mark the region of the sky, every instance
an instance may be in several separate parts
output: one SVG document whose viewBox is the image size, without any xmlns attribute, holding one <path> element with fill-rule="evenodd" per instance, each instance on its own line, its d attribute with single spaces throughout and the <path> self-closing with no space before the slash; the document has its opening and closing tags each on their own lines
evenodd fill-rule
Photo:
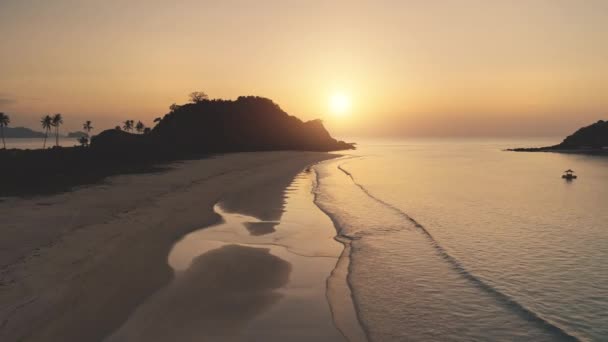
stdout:
<svg viewBox="0 0 608 342">
<path fill-rule="evenodd" d="M 186 103 L 189 92 L 201 90 L 213 98 L 234 99 L 241 95 L 256 95 L 271 98 L 287 112 L 304 120 L 322 118 L 331 132 L 339 137 L 498 136 L 560 136 L 603 118 L 608 120 L 608 0 L 567 1 L 563 0 L 498 1 L 486 0 L 318 1 L 144 0 L 0 0 L 0 111 L 10 114 L 13 126 L 37 127 L 42 114 L 61 112 L 65 117 L 65 130 L 78 130 L 85 120 L 92 120 L 97 131 L 115 126 L 127 119 L 141 120 L 150 125 L 155 117 L 164 115 L 172 103 Z M 346 113 L 337 113 L 330 103 L 338 95 L 349 100 Z"/>
</svg>

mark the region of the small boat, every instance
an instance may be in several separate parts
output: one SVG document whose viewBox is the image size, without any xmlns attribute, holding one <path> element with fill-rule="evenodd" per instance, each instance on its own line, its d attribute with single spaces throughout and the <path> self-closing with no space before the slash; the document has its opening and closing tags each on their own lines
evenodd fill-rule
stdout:
<svg viewBox="0 0 608 342">
<path fill-rule="evenodd" d="M 563 179 L 570 180 L 577 179 L 577 176 L 575 175 L 573 170 L 569 169 L 563 172 L 565 173 L 562 176 Z"/>
</svg>

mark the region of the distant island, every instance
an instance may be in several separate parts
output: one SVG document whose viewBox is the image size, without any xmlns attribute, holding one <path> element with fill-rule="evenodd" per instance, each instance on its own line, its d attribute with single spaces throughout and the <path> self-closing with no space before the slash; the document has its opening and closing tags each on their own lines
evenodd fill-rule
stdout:
<svg viewBox="0 0 608 342">
<path fill-rule="evenodd" d="M 26 139 L 27 138 L 44 138 L 45 133 L 33 130 L 29 128 L 23 127 L 5 127 L 4 130 L 5 138 L 16 138 L 20 139 L 22 138 Z M 87 133 L 79 131 L 74 132 L 69 132 L 66 136 L 60 135 L 60 137 L 74 138 L 76 139 L 82 137 L 86 137 Z"/>
<path fill-rule="evenodd" d="M 252 96 L 242 96 L 235 100 L 208 99 L 204 93 L 193 93 L 192 102 L 182 105 L 171 104 L 170 112 L 155 120 L 156 125 L 152 128 L 142 128 L 131 134 L 133 129 L 132 120 L 127 121 L 129 125 L 106 130 L 91 138 L 90 145 L 85 133 L 73 132 L 68 135 L 75 138 L 84 137 L 80 146 L 30 150 L 0 149 L 0 162 L 3 166 L 3 185 L 0 189 L 0 195 L 14 195 L 37 194 L 68 190 L 73 186 L 95 182 L 114 174 L 155 171 L 159 169 L 158 164 L 180 159 L 207 156 L 215 153 L 288 150 L 295 151 L 331 151 L 354 149 L 354 144 L 336 140 L 327 131 L 320 120 L 303 121 L 285 112 L 270 99 Z M 44 133 L 38 133 L 35 137 L 44 137 Z"/>
<path fill-rule="evenodd" d="M 34 130 L 24 127 L 5 127 L 4 130 L 4 134 L 6 138 L 42 138 L 46 135 L 42 132 L 34 131 Z"/>
<path fill-rule="evenodd" d="M 67 138 L 77 138 L 86 137 L 89 135 L 85 132 L 80 131 L 76 131 L 74 132 L 70 132 L 67 134 Z"/>
<path fill-rule="evenodd" d="M 551 146 L 535 148 L 518 148 L 508 149 L 508 151 L 525 152 L 551 152 L 574 153 L 597 154 L 604 154 L 608 155 L 608 121 L 600 120 L 599 121 L 586 127 L 582 127 L 571 135 L 567 137 L 559 144 Z"/>
</svg>

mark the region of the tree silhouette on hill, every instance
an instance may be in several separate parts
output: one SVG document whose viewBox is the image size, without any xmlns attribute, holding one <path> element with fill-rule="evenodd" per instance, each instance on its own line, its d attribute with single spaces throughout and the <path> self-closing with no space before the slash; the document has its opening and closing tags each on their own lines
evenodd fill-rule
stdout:
<svg viewBox="0 0 608 342">
<path fill-rule="evenodd" d="M 123 130 L 129 132 L 133 130 L 134 126 L 134 121 L 132 120 L 127 120 L 123 122 Z"/>
<path fill-rule="evenodd" d="M 138 121 L 136 125 L 135 124 L 135 129 L 138 133 L 142 134 L 145 128 L 145 125 L 142 123 L 144 122 Z"/>
<path fill-rule="evenodd" d="M 192 92 L 189 96 L 191 102 L 197 104 L 195 103 L 200 103 L 204 101 L 209 100 L 209 98 L 207 94 L 201 91 L 194 91 L 196 92 Z M 172 108 L 171 108 L 172 110 L 174 109 Z"/>
</svg>

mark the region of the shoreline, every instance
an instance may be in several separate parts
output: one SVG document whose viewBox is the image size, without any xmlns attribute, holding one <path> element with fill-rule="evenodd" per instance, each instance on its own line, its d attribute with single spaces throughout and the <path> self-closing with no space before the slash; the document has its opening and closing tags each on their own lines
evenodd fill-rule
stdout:
<svg viewBox="0 0 608 342">
<path fill-rule="evenodd" d="M 319 340 L 324 341 L 366 341 L 364 335 L 360 334 L 343 267 L 348 264 L 348 258 L 343 245 L 334 239 L 335 229 L 330 220 L 312 203 L 311 175 L 305 170 L 295 178 L 285 194 L 285 211 L 279 221 L 267 221 L 235 211 L 227 212 L 219 201 L 213 208 L 222 218 L 220 223 L 193 231 L 175 243 L 167 259 L 176 274 L 171 283 L 146 300 L 116 332 L 106 339 L 107 342 L 130 341 L 149 341 L 175 339 L 182 341 L 236 341 L 240 340 L 299 341 Z M 262 232 L 251 230 L 251 226 L 271 224 L 273 229 Z M 163 322 L 175 319 L 179 322 L 179 329 L 173 324 L 164 327 Z M 238 304 L 232 300 L 239 297 Z"/>
<path fill-rule="evenodd" d="M 353 312 L 355 316 L 354 319 L 358 324 L 352 331 L 358 331 L 354 337 L 362 341 L 372 341 L 371 336 L 368 328 L 363 321 L 361 317 L 359 304 L 354 295 L 354 291 L 350 276 L 352 273 L 352 238 L 346 235 L 341 232 L 342 228 L 339 222 L 333 214 L 326 208 L 322 205 L 318 198 L 319 193 L 318 193 L 317 189 L 319 182 L 319 175 L 318 171 L 315 171 L 315 183 L 313 201 L 314 205 L 326 216 L 329 218 L 335 230 L 336 234 L 334 238 L 336 241 L 343 245 L 343 251 L 339 259 L 334 271 L 339 269 L 344 273 L 344 277 L 345 284 L 348 288 L 350 293 L 350 300 L 354 308 Z M 340 161 L 356 158 L 351 156 L 342 156 L 326 162 L 332 162 L 337 163 Z M 346 265 L 341 267 L 338 264 L 345 261 L 342 260 L 346 260 Z"/>
<path fill-rule="evenodd" d="M 0 279 L 3 289 L 0 300 L 3 304 L 0 313 L 0 338 L 8 340 L 95 340 L 108 335 L 124 322 L 136 307 L 172 279 L 172 273 L 165 260 L 174 242 L 198 228 L 218 223 L 220 218 L 212 209 L 213 204 L 223 200 L 228 210 L 242 205 L 244 198 L 251 194 L 248 214 L 270 221 L 282 211 L 282 193 L 297 173 L 314 163 L 337 157 L 333 154 L 312 152 L 263 152 L 230 154 L 207 159 L 185 161 L 171 164 L 168 171 L 156 174 L 114 176 L 106 183 L 76 189 L 68 193 L 36 198 L 6 198 L 0 204 L 0 213 L 8 218 L 2 233 L 12 238 L 2 241 L 2 261 Z"/>
<path fill-rule="evenodd" d="M 332 213 L 320 203 L 318 198 L 319 172 L 315 170 L 315 174 L 313 190 L 313 202 L 316 208 L 322 212 L 330 221 L 335 231 L 335 235 L 334 239 L 343 246 L 343 250 L 339 258 L 333 273 L 338 271 L 344 275 L 338 277 L 339 280 L 343 280 L 345 285 L 348 289 L 350 296 L 350 301 L 354 308 L 352 313 L 343 313 L 339 316 L 348 316 L 348 314 L 354 314 L 350 321 L 356 321 L 358 326 L 350 328 L 349 332 L 343 331 L 338 327 L 346 338 L 353 341 L 371 341 L 371 337 L 368 329 L 360 316 L 360 310 L 359 305 L 354 295 L 353 287 L 349 277 L 352 272 L 352 240 L 347 236 L 341 233 L 342 228 Z M 337 162 L 341 161 L 356 158 L 351 156 L 341 156 L 325 162 Z M 328 278 L 328 292 L 330 287 L 330 278 Z M 347 336 L 350 331 L 351 335 Z M 320 163 L 316 163 L 315 166 Z"/>
</svg>

